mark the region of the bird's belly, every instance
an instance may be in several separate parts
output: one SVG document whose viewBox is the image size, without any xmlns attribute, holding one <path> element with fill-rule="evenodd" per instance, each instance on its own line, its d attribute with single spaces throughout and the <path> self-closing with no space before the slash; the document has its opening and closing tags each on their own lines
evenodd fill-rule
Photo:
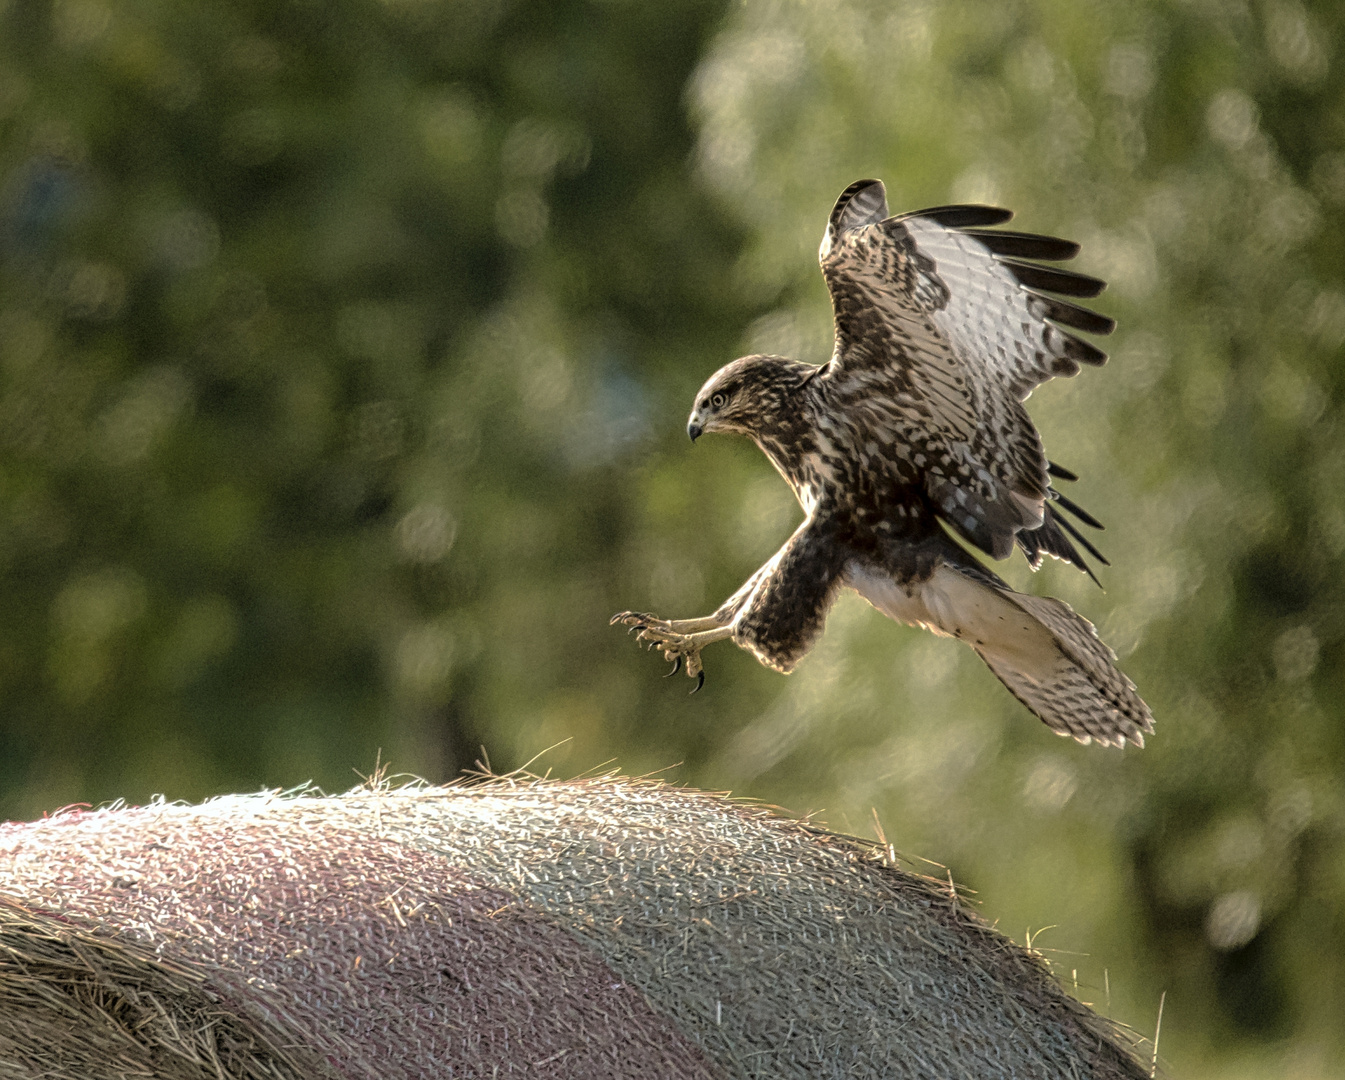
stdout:
<svg viewBox="0 0 1345 1080">
<path fill-rule="evenodd" d="M 959 638 L 983 653 L 1012 664 L 1016 670 L 1035 680 L 1049 679 L 1061 655 L 1049 631 L 997 589 L 962 574 L 947 565 L 938 566 L 928 578 L 901 583 L 882 569 L 853 562 L 847 570 L 847 583 L 883 614 L 897 621 L 925 628 L 939 635 Z"/>
<path fill-rule="evenodd" d="M 847 583 L 873 606 L 888 617 L 908 625 L 924 627 L 938 634 L 949 636 L 962 636 L 968 597 L 965 589 L 959 587 L 964 579 L 946 567 L 938 567 L 933 574 L 923 580 L 900 582 L 884 569 L 853 562 L 847 571 Z"/>
</svg>

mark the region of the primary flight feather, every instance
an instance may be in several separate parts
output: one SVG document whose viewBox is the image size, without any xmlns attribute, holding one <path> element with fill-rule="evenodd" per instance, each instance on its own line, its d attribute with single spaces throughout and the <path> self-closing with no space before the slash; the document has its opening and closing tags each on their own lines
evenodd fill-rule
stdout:
<svg viewBox="0 0 1345 1080">
<path fill-rule="evenodd" d="M 985 206 L 946 206 L 889 217 L 882 182 L 863 179 L 843 191 L 830 217 L 818 255 L 835 311 L 835 347 L 829 362 L 821 367 L 775 356 L 743 356 L 714 373 L 697 395 L 687 432 L 734 432 L 751 436 L 787 481 L 807 515 L 788 542 L 715 612 L 706 618 L 669 621 L 630 611 L 615 616 L 702 682 L 701 649 L 727 637 L 771 667 L 788 673 L 811 648 L 840 589 L 853 588 L 888 617 L 966 641 L 1022 703 L 1060 735 L 1119 746 L 1152 732 L 1153 716 L 1090 623 L 1058 600 L 1017 593 L 968 554 L 947 531 L 1000 560 L 1020 545 L 1035 569 L 1046 553 L 1093 573 L 1074 544 L 1106 562 L 1059 510 L 1096 529 L 1099 523 L 1055 490 L 1051 479 L 1072 480 L 1075 475 L 1049 461 L 1022 402 L 1040 382 L 1106 361 L 1106 355 L 1075 332 L 1110 334 L 1114 322 L 1072 301 L 1098 295 L 1103 281 L 1041 264 L 1073 258 L 1078 246 L 1062 239 L 994 229 L 1012 213 Z"/>
</svg>

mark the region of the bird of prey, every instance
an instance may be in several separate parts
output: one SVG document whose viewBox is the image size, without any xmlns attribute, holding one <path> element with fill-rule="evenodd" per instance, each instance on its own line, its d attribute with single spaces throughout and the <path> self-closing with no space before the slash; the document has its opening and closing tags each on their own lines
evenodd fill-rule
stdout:
<svg viewBox="0 0 1345 1080">
<path fill-rule="evenodd" d="M 962 640 L 972 647 L 1015 697 L 1057 733 L 1087 743 L 1142 746 L 1153 716 L 1092 626 L 1061 600 L 1017 593 L 966 551 L 955 537 L 1000 560 L 1020 545 L 1035 570 L 1046 553 L 1092 573 L 1072 541 L 1106 562 L 1059 510 L 1094 528 L 1102 527 L 1051 485 L 1076 476 L 1048 459 L 1023 403 L 1039 383 L 1105 362 L 1106 354 L 1074 333 L 1110 334 L 1115 322 L 1073 302 L 1105 288 L 1098 279 L 1041 264 L 1073 258 L 1079 245 L 1057 238 L 989 228 L 1010 220 L 1012 212 L 987 206 L 954 204 L 890 217 L 882 182 L 862 179 L 841 193 L 825 230 L 819 257 L 834 309 L 835 345 L 830 361 L 818 366 L 776 356 L 748 355 L 713 374 L 697 394 L 687 427 L 693 441 L 706 432 L 734 432 L 752 438 L 791 487 L 807 517 L 782 548 L 709 617 L 670 621 L 631 611 L 613 617 L 703 684 L 702 648 L 728 638 L 770 667 L 787 674 L 811 648 L 840 589 L 852 588 L 891 619 Z"/>
</svg>

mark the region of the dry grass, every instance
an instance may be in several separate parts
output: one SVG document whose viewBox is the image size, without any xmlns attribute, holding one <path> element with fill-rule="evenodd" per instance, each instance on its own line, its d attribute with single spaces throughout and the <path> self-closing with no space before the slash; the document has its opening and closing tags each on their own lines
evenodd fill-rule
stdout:
<svg viewBox="0 0 1345 1080">
<path fill-rule="evenodd" d="M 168 1080 L 289 1080 L 336 1076 L 296 1046 L 282 1049 L 284 1036 L 237 1004 L 224 1002 L 209 987 L 206 972 L 155 954 L 129 936 L 106 936 L 61 919 L 0 902 L 0 1077 L 27 1080 L 93 1080 L 152 1077 Z"/>
</svg>

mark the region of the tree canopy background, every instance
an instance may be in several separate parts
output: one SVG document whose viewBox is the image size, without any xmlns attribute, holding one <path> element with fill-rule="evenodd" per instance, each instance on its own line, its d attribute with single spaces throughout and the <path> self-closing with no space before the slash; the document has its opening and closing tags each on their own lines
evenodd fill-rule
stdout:
<svg viewBox="0 0 1345 1080">
<path fill-rule="evenodd" d="M 0 764 L 0 814 L 30 817 L 69 802 L 180 797 L 312 782 L 339 790 L 381 759 L 436 781 L 478 760 L 576 773 L 607 763 L 766 799 L 946 865 L 1005 931 L 1032 939 L 1078 995 L 1148 1036 L 1165 990 L 1162 1049 L 1176 1076 L 1345 1076 L 1345 305 L 1345 9 L 1327 2 L 970 0 L 948 2 L 353 0 L 176 4 L 163 0 L 0 0 Z M 1142 753 L 1062 743 L 1024 712 L 965 649 L 889 623 L 853 598 L 838 605 L 821 647 L 786 681 L 726 645 L 707 652 L 709 683 L 695 699 L 605 622 L 622 607 L 700 615 L 733 590 L 792 530 L 800 511 L 760 453 L 740 440 L 686 445 L 683 424 L 696 386 L 725 360 L 754 349 L 825 359 L 831 325 L 815 249 L 835 194 L 861 175 L 884 178 L 894 210 L 959 200 L 1011 206 L 1021 227 L 1081 240 L 1079 267 L 1114 283 L 1098 305 L 1121 321 L 1109 367 L 1041 388 L 1030 404 L 1053 457 L 1083 476 L 1069 493 L 1107 523 L 1105 594 L 1067 566 L 1002 569 L 1017 586 L 1060 595 L 1097 623 L 1155 710 L 1158 731 Z"/>
</svg>

